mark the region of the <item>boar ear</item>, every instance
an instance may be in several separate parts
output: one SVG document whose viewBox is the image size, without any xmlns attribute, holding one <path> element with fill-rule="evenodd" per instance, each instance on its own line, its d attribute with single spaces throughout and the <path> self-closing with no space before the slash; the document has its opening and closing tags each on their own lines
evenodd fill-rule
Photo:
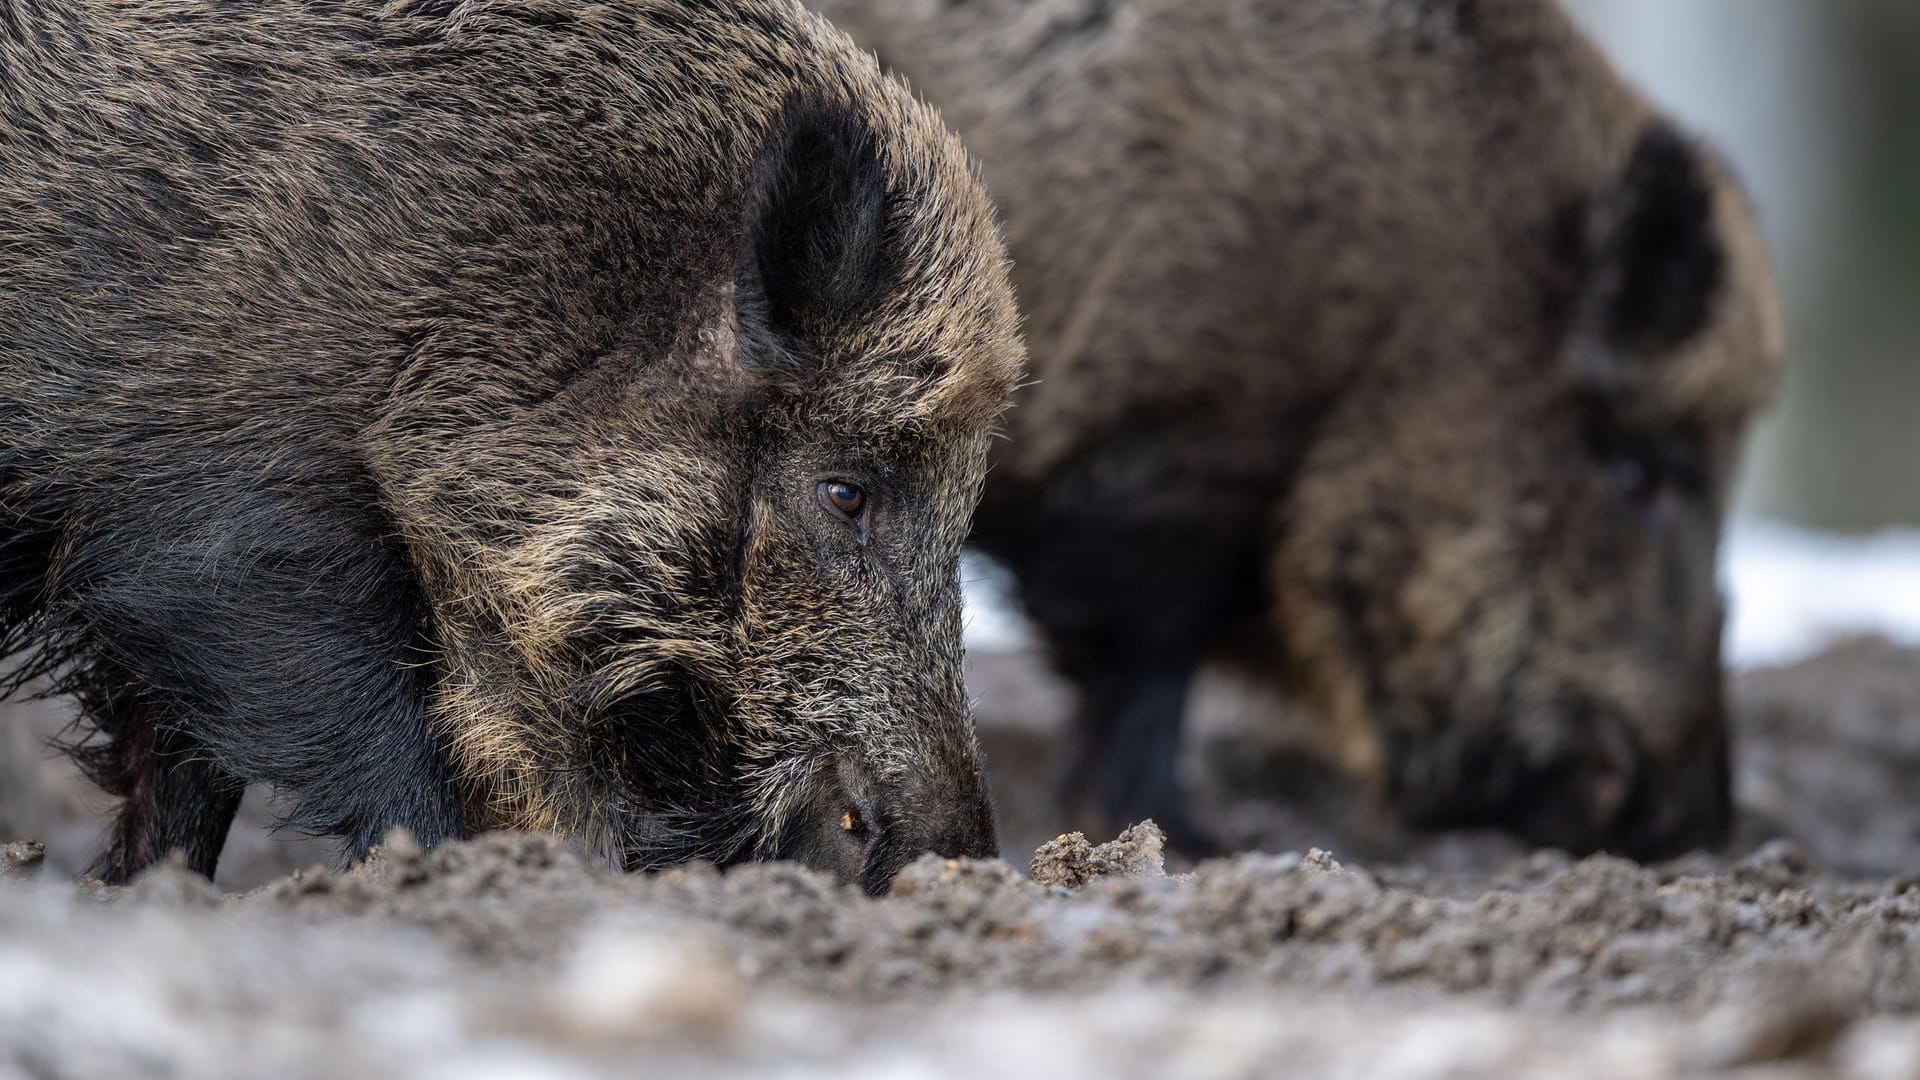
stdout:
<svg viewBox="0 0 1920 1080">
<path fill-rule="evenodd" d="M 1686 343 L 1706 328 L 1725 279 L 1725 256 L 1714 218 L 1714 189 L 1702 151 L 1668 124 L 1656 122 L 1641 135 L 1622 174 L 1610 189 L 1585 202 L 1578 215 L 1581 274 L 1576 329 L 1583 374 L 1605 382 L 1620 379 L 1636 358 L 1667 352 Z"/>
<path fill-rule="evenodd" d="M 762 151 L 745 205 L 736 275 L 736 294 L 742 328 L 740 362 L 751 370 L 793 377 L 805 375 L 817 361 L 819 344 L 866 318 L 897 284 L 898 242 L 887 170 L 870 127 L 843 107 L 800 105 L 788 109 Z"/>
</svg>

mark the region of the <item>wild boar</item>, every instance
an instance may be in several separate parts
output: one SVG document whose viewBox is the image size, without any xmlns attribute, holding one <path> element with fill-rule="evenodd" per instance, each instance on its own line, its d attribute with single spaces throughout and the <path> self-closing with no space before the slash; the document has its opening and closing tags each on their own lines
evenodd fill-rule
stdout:
<svg viewBox="0 0 1920 1080">
<path fill-rule="evenodd" d="M 1784 348 L 1778 303 L 1754 219 L 1726 166 L 1632 91 L 1552 0 L 822 0 L 816 5 L 924 91 L 981 157 L 1008 231 L 1035 382 L 1018 394 L 977 521 L 977 542 L 1009 565 L 1055 663 L 1079 688 L 1082 748 L 1072 787 L 1091 794 L 1115 825 L 1151 815 L 1191 850 L 1208 846 L 1181 796 L 1174 765 L 1190 678 L 1203 662 L 1233 662 L 1306 704 L 1324 721 L 1329 754 L 1380 789 L 1413 823 L 1499 825 L 1541 843 L 1652 856 L 1716 840 L 1730 820 L 1715 554 L 1743 427 L 1773 391 Z"/>
<path fill-rule="evenodd" d="M 10 679 L 77 695 L 91 732 L 80 759 L 123 804 L 97 873 L 118 882 L 175 848 L 210 875 L 244 785 L 277 784 L 296 828 L 337 836 L 357 856 L 397 825 L 428 843 L 496 826 L 560 830 L 627 866 L 794 857 L 880 892 L 916 853 L 995 854 L 994 818 L 963 693 L 957 560 L 987 464 L 989 432 L 1023 364 L 1004 250 L 971 162 L 933 113 L 840 34 L 790 0 L 423 0 L 360 5 L 75 0 L 56 6 L 0 2 L 0 653 L 24 656 Z"/>
</svg>

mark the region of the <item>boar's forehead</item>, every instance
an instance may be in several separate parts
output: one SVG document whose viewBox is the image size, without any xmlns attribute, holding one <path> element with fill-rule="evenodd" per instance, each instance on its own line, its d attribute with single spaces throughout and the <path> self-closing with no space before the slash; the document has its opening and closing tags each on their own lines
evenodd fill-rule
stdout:
<svg viewBox="0 0 1920 1080">
<path fill-rule="evenodd" d="M 890 379 L 852 374 L 824 381 L 802 393 L 777 390 L 762 401 L 760 431 L 764 448 L 786 450 L 823 467 L 864 464 L 885 474 L 874 479 L 905 481 L 915 479 L 972 486 L 985 469 L 986 449 L 1005 401 L 1006 390 L 942 385 L 952 377 L 939 375 L 894 374 Z M 964 392 L 995 400 L 992 408 L 973 408 L 951 397 Z"/>
<path fill-rule="evenodd" d="M 819 428 L 880 442 L 937 448 L 962 444 L 991 429 L 1005 409 L 1022 368 L 1021 354 L 1011 335 L 977 334 L 959 325 L 933 340 L 886 340 L 877 335 L 836 346 L 830 359 L 794 398 Z"/>
</svg>

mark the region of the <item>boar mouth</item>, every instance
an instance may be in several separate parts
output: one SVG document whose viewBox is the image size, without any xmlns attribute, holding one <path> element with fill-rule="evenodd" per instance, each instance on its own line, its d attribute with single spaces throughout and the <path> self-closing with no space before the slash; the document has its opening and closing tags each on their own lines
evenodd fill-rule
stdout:
<svg viewBox="0 0 1920 1080">
<path fill-rule="evenodd" d="M 1393 793 L 1410 823 L 1422 828 L 1494 827 L 1511 833 L 1534 845 L 1557 848 L 1579 857 L 1606 851 L 1639 860 L 1661 859 L 1724 843 L 1732 821 L 1730 784 L 1711 767 L 1725 758 L 1709 756 L 1705 768 L 1661 762 L 1644 747 L 1627 718 L 1599 703 L 1582 698 L 1556 711 L 1556 722 L 1572 733 L 1568 744 L 1545 756 L 1512 735 L 1520 721 L 1508 716 L 1490 730 L 1455 722 L 1417 744 L 1400 746 Z"/>
<path fill-rule="evenodd" d="M 708 812 L 638 811 L 629 815 L 621 827 L 622 843 L 615 858 L 622 872 L 642 872 L 669 869 L 702 859 L 722 868 L 749 860 L 755 828 L 743 809 L 727 809 Z"/>
<path fill-rule="evenodd" d="M 601 822 L 602 847 L 626 871 L 660 870 L 702 858 L 722 866 L 741 861 L 750 853 L 754 834 L 750 794 L 746 789 L 726 727 L 726 714 L 696 680 L 679 671 L 656 685 L 618 695 L 591 711 L 592 755 L 604 779 L 591 797 L 590 818 Z"/>
</svg>

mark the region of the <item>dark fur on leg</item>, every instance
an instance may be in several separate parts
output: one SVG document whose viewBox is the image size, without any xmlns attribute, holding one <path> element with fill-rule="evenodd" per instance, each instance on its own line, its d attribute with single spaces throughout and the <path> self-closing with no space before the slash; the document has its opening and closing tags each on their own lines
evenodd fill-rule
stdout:
<svg viewBox="0 0 1920 1080">
<path fill-rule="evenodd" d="M 110 779 L 123 801 L 106 846 L 91 867 L 90 873 L 109 884 L 124 884 L 140 871 L 179 850 L 190 869 L 209 878 L 213 877 L 224 842 L 245 789 L 245 783 L 213 762 L 206 750 L 180 729 L 154 726 L 145 720 L 146 707 L 133 705 L 118 719 L 123 733 L 110 743 L 89 749 L 90 771 L 98 778 Z"/>
<path fill-rule="evenodd" d="M 74 748 L 90 777 L 126 801 L 108 850 L 95 867 L 102 879 L 119 882 L 179 847 L 196 870 L 210 875 L 246 778 L 275 784 L 295 797 L 287 825 L 344 839 L 342 855 L 357 859 L 397 824 L 429 844 L 465 833 L 446 749 L 425 718 L 420 658 L 425 617 L 393 543 L 380 540 L 378 515 L 339 509 L 369 504 L 365 496 L 310 481 L 274 494 L 204 489 L 198 497 L 158 511 L 85 514 L 100 525 L 62 544 L 59 585 L 66 601 L 37 612 L 29 625 L 42 644 L 24 672 L 47 676 L 51 692 L 74 694 L 93 736 Z M 32 567 L 30 533 L 22 530 L 0 550 L 21 552 L 14 564 Z M 9 590 L 26 595 L 46 587 L 22 578 Z"/>
<path fill-rule="evenodd" d="M 1194 819 L 1178 775 L 1186 697 L 1192 681 L 1192 668 L 1116 674 L 1102 688 L 1085 690 L 1077 724 L 1083 742 L 1068 781 L 1068 800 L 1078 802 L 1091 796 L 1112 832 L 1149 818 L 1159 825 L 1173 847 L 1196 859 L 1219 853 L 1220 847 L 1209 831 Z"/>
<path fill-rule="evenodd" d="M 1068 469 L 1052 482 L 1075 493 L 1072 501 L 1045 505 L 1019 490 L 1001 490 L 1001 502 L 989 510 L 974 538 L 988 553 L 1005 558 L 1023 582 L 1022 601 L 1046 640 L 1052 659 L 1080 692 L 1076 755 L 1062 792 L 1072 804 L 1095 803 L 1109 831 L 1152 817 L 1181 852 L 1198 857 L 1218 850 L 1216 841 L 1192 818 L 1177 770 L 1188 686 L 1201 660 L 1257 602 L 1260 593 L 1253 551 L 1242 537 L 1251 533 L 1261 505 L 1257 494 L 1207 482 L 1148 452 L 1128 459 L 1122 468 L 1100 474 Z M 1110 488 L 1114 477 L 1150 476 L 1151 498 L 1117 496 Z"/>
</svg>

